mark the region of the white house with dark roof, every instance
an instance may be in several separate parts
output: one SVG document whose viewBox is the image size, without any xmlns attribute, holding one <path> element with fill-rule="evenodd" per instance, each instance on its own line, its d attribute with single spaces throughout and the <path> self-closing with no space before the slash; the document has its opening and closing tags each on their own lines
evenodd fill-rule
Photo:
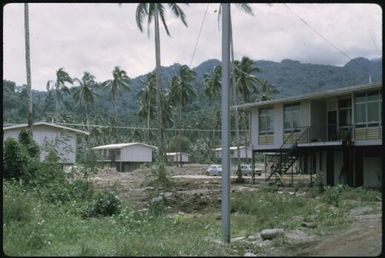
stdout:
<svg viewBox="0 0 385 258">
<path fill-rule="evenodd" d="M 168 161 L 176 163 L 188 163 L 189 161 L 190 154 L 183 152 L 168 152 L 166 154 Z"/>
<path fill-rule="evenodd" d="M 247 148 L 244 146 L 239 146 L 239 156 L 241 160 L 246 160 L 246 161 L 252 158 L 252 152 L 250 147 L 248 145 Z M 237 159 L 237 148 L 236 146 L 232 146 L 231 148 L 230 146 L 230 158 L 233 159 Z M 222 148 L 220 147 L 213 149 L 214 153 L 215 153 L 215 157 L 221 159 L 222 152 Z"/>
<path fill-rule="evenodd" d="M 90 134 L 84 131 L 51 123 L 43 122 L 38 122 L 33 124 L 32 130 L 33 132 L 33 139 L 36 141 L 40 148 L 40 159 L 44 160 L 48 153 L 48 150 L 50 146 L 55 148 L 58 152 L 61 164 L 74 164 L 76 158 L 77 140 L 77 136 L 87 136 Z M 9 138 L 13 138 L 17 139 L 19 134 L 21 130 L 26 128 L 29 126 L 26 124 L 21 124 L 12 126 L 3 127 L 3 145 L 5 140 Z"/>
<path fill-rule="evenodd" d="M 244 104 L 237 107 L 249 112 L 251 126 L 250 131 L 251 147 L 253 155 L 257 152 L 275 152 L 280 154 L 276 160 L 270 176 L 285 174 L 294 163 L 298 161 L 301 171 L 312 174 L 318 173 L 323 175 L 323 184 L 334 185 L 339 183 L 357 186 L 380 187 L 382 182 L 385 151 L 383 139 L 382 101 L 382 83 L 372 83 L 372 84 L 352 86 L 304 95 Z"/>
<path fill-rule="evenodd" d="M 143 143 L 133 142 L 135 143 L 127 143 L 111 144 L 93 147 L 92 150 L 96 151 L 97 157 L 97 161 L 102 163 L 109 164 L 115 167 L 119 172 L 124 172 L 130 171 L 137 168 L 141 165 L 147 163 L 151 163 L 153 160 L 153 152 L 157 147 Z"/>
</svg>

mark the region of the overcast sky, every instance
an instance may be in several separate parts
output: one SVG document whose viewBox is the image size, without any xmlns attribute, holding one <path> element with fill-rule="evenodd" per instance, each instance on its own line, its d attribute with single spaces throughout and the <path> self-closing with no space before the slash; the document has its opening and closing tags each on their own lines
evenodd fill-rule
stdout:
<svg viewBox="0 0 385 258">
<path fill-rule="evenodd" d="M 119 66 L 126 71 L 131 78 L 153 71 L 155 64 L 155 54 L 153 25 L 148 38 L 147 31 L 140 33 L 135 21 L 135 9 L 138 4 L 80 4 L 66 3 L 57 4 L 29 3 L 32 77 L 32 89 L 45 90 L 47 80 L 55 79 L 55 71 L 62 66 L 72 77 L 81 77 L 84 71 L 88 71 L 96 76 L 96 81 L 103 81 L 110 78 L 114 67 Z M 245 55 L 255 60 L 270 60 L 279 62 L 283 59 L 292 59 L 307 63 L 337 65 L 342 66 L 350 60 L 335 49 L 304 23 L 296 14 L 343 52 L 352 58 L 362 56 L 370 59 L 382 56 L 382 9 L 376 4 L 287 4 L 251 4 L 255 16 L 246 15 L 232 4 L 232 14 L 234 37 L 234 48 L 236 60 Z M 169 12 L 165 13 L 172 37 L 167 36 L 163 28 L 161 30 L 161 61 L 163 66 L 179 63 L 195 67 L 205 60 L 214 58 L 221 59 L 221 32 L 218 27 L 217 11 L 220 4 L 199 4 L 181 5 L 186 14 L 188 26 L 187 28 Z M 15 3 L 4 6 L 3 39 L 3 73 L 4 79 L 15 81 L 18 85 L 26 84 L 24 32 L 24 4 Z M 207 13 L 192 64 L 191 60 L 201 24 L 207 7 Z"/>
</svg>

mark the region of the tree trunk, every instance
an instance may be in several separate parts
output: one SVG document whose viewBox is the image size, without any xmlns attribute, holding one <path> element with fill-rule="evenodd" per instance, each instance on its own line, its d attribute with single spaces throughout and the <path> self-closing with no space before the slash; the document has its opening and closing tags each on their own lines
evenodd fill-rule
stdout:
<svg viewBox="0 0 385 258">
<path fill-rule="evenodd" d="M 32 89 L 31 82 L 31 72 L 30 55 L 30 51 L 29 30 L 29 16 L 28 3 L 24 3 L 24 7 L 25 37 L 25 47 L 26 67 L 27 83 L 28 111 L 27 118 L 28 122 L 28 126 L 32 134 L 33 117 L 32 114 L 32 98 L 31 87 Z"/>
<path fill-rule="evenodd" d="M 116 96 L 113 96 L 114 107 L 115 111 L 115 122 L 117 125 L 117 109 Z"/>
<path fill-rule="evenodd" d="M 180 90 L 180 101 L 179 114 L 180 112 L 179 116 L 179 120 L 180 128 L 181 130 L 182 126 L 182 122 L 181 124 L 182 116 L 182 87 Z M 182 154 L 181 150 L 182 148 L 181 143 L 182 131 L 180 130 L 179 133 L 179 149 L 180 155 L 179 159 L 180 167 L 182 167 Z"/>
<path fill-rule="evenodd" d="M 160 70 L 161 66 L 160 47 L 159 23 L 158 7 L 157 5 L 159 4 L 155 4 L 155 23 L 154 21 L 155 27 L 155 41 L 156 63 L 156 81 L 157 91 L 156 98 L 158 113 L 158 118 L 159 146 L 160 166 L 159 173 L 159 177 L 165 177 L 164 170 L 163 172 L 164 164 L 164 158 L 163 139 L 164 135 L 163 134 L 163 127 L 162 112 L 160 96 L 161 90 L 161 85 Z"/>
<path fill-rule="evenodd" d="M 54 122 L 58 121 L 57 120 L 58 110 L 58 93 L 56 88 L 55 90 L 55 109 Z"/>
<path fill-rule="evenodd" d="M 149 142 L 149 136 L 150 132 L 149 134 L 150 126 L 150 100 L 147 105 L 147 125 L 146 140 L 148 144 Z"/>
<path fill-rule="evenodd" d="M 233 37 L 232 30 L 231 11 L 230 13 L 230 18 L 229 16 L 230 22 L 230 38 L 231 54 L 231 58 L 232 66 L 231 64 L 232 74 L 232 78 L 233 98 L 233 105 L 237 105 L 237 92 L 235 79 L 234 56 Z M 242 175 L 240 163 L 240 152 L 239 145 L 240 141 L 239 132 L 239 122 L 238 111 L 236 108 L 235 113 L 235 119 L 236 137 L 237 157 L 237 169 L 236 173 L 237 175 L 237 179 L 240 183 L 243 180 Z"/>
</svg>

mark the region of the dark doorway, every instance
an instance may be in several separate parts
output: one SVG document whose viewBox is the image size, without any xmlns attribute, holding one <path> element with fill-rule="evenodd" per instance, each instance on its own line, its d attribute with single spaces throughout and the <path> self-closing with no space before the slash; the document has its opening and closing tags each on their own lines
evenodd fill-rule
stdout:
<svg viewBox="0 0 385 258">
<path fill-rule="evenodd" d="M 328 134 L 328 141 L 333 141 L 337 140 L 337 111 L 328 111 L 328 130 L 327 128 Z"/>
<path fill-rule="evenodd" d="M 333 151 L 329 150 L 328 152 L 327 150 L 327 154 L 326 175 L 326 181 L 327 185 L 333 186 L 334 184 L 334 158 Z"/>
<path fill-rule="evenodd" d="M 361 150 L 355 150 L 354 155 L 354 163 L 355 170 L 354 168 L 355 176 L 355 185 L 356 187 L 363 186 L 363 151 Z"/>
</svg>

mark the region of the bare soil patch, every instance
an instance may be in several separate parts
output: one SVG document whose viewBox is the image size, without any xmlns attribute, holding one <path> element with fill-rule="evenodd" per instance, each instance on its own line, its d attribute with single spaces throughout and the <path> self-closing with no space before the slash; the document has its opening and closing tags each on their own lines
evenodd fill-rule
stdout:
<svg viewBox="0 0 385 258">
<path fill-rule="evenodd" d="M 348 228 L 331 232 L 320 236 L 307 229 L 293 230 L 285 232 L 288 242 L 280 246 L 271 246 L 264 241 L 256 243 L 260 247 L 258 255 L 279 256 L 373 256 L 381 254 L 382 240 L 382 229 L 381 203 L 379 200 L 374 208 L 366 208 L 351 210 L 349 218 L 353 222 Z M 195 218 L 203 215 L 208 207 L 215 207 L 220 209 L 221 187 L 221 177 L 206 176 L 205 171 L 209 165 L 189 164 L 182 167 L 167 167 L 167 173 L 173 182 L 173 186 L 166 194 L 169 207 L 167 217 L 182 216 L 186 218 Z M 115 191 L 121 198 L 134 208 L 141 209 L 146 208 L 153 197 L 152 187 L 145 186 L 145 179 L 155 178 L 148 167 L 130 172 L 120 173 L 110 169 L 100 170 L 93 178 L 95 185 L 102 189 Z M 256 178 L 256 184 L 234 184 L 235 176 L 231 178 L 231 192 L 246 191 L 259 191 L 261 187 L 266 185 L 263 174 Z M 287 188 L 277 194 L 301 194 L 301 189 L 295 188 Z M 298 181 L 305 180 L 309 176 L 301 176 Z M 290 180 L 290 176 L 285 176 L 285 180 Z M 246 177 L 246 182 L 250 182 L 250 177 Z"/>
</svg>

